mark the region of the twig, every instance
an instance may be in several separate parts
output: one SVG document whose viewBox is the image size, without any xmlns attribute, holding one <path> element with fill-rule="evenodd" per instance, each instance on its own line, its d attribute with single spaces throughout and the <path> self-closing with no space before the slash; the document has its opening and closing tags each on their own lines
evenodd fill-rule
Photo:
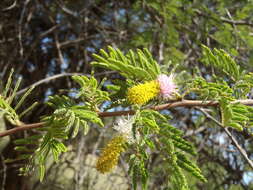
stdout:
<svg viewBox="0 0 253 190">
<path fill-rule="evenodd" d="M 214 122 L 223 129 L 224 129 L 225 133 L 227 134 L 241 154 L 245 159 L 252 169 L 253 169 L 253 164 L 252 160 L 250 160 L 246 152 L 239 144 L 232 134 L 230 132 L 227 127 L 224 126 L 218 121 L 209 114 L 203 109 L 201 108 L 196 108 L 199 110 L 203 113 L 206 117 Z"/>
<path fill-rule="evenodd" d="M 75 12 L 71 10 L 64 6 L 64 3 L 61 1 L 56 1 L 57 5 L 61 8 L 63 12 L 67 14 L 76 18 L 78 17 L 78 12 Z"/>
<path fill-rule="evenodd" d="M 79 39 L 65 41 L 65 42 L 60 43 L 60 46 L 61 48 L 64 47 L 74 44 L 82 42 L 88 39 L 81 38 L 77 38 Z"/>
<path fill-rule="evenodd" d="M 238 32 L 236 24 L 234 24 L 234 19 L 233 18 L 230 13 L 228 9 L 226 9 L 227 14 L 228 16 L 231 20 L 232 22 L 233 20 L 232 28 L 233 26 L 234 30 L 233 33 L 235 38 L 236 44 L 236 50 L 240 49 L 239 48 L 239 46 L 238 35 L 236 35 L 240 32 Z"/>
<path fill-rule="evenodd" d="M 162 41 L 159 45 L 159 53 L 158 60 L 158 64 L 161 64 L 162 63 L 164 59 L 164 54 L 163 56 L 164 50 L 164 44 Z"/>
<path fill-rule="evenodd" d="M 7 7 L 1 10 L 3 11 L 7 11 L 12 9 L 16 7 L 17 3 L 16 4 L 16 0 L 15 0 L 13 4 L 8 7 Z"/>
<path fill-rule="evenodd" d="M 197 9 L 193 10 L 200 16 L 205 16 L 203 17 L 209 18 L 216 21 L 221 21 L 225 23 L 227 23 L 233 25 L 246 25 L 252 27 L 253 27 L 253 23 L 251 22 L 246 21 L 242 20 L 238 20 L 238 21 L 228 19 L 224 17 L 220 17 L 219 19 L 213 17 L 209 15 L 204 13 Z"/>
<path fill-rule="evenodd" d="M 63 56 L 60 45 L 58 38 L 58 36 L 55 32 L 54 34 L 55 38 L 55 43 L 58 54 L 59 60 L 61 65 L 62 63 L 62 65 L 66 64 L 66 63 Z"/>
<path fill-rule="evenodd" d="M 23 56 L 23 51 L 22 36 L 22 25 L 24 17 L 25 12 L 28 4 L 29 4 L 30 0 L 26 0 L 24 4 L 24 6 L 20 16 L 20 19 L 18 25 L 18 35 L 20 50 L 20 54 L 22 58 Z"/>
<path fill-rule="evenodd" d="M 0 133 L 0 137 L 2 137 L 17 133 L 19 131 L 23 131 L 32 129 L 37 128 L 38 128 L 42 127 L 44 123 L 42 122 L 39 123 L 27 124 L 20 126 L 18 126 L 14 128 L 10 129 Z"/>
<path fill-rule="evenodd" d="M 197 128 L 199 129 L 187 131 L 185 135 L 182 137 L 187 138 L 189 137 L 197 134 L 202 132 L 207 129 L 207 126 L 203 126 L 201 127 Z"/>
<path fill-rule="evenodd" d="M 54 80 L 58 78 L 69 76 L 78 75 L 82 75 L 82 73 L 60 73 L 62 74 L 57 74 L 50 77 L 48 77 L 44 79 L 40 80 L 33 84 L 28 86 L 29 87 L 23 88 L 25 89 L 20 90 L 15 94 L 18 95 L 22 94 L 28 90 L 29 88 L 39 86 L 41 84 L 46 83 L 52 80 Z"/>
<path fill-rule="evenodd" d="M 38 81 L 35 83 L 17 92 L 16 95 L 18 95 L 22 94 L 28 90 L 29 88 L 39 86 L 41 84 L 46 83 L 50 81 L 54 80 L 58 78 L 70 76 L 77 75 L 83 75 L 83 73 L 60 73 L 62 74 L 57 74 L 46 78 Z M 94 74 L 94 76 L 99 76 L 109 74 L 115 73 L 115 71 L 107 71 L 109 72 L 105 72 Z M 87 75 L 85 76 L 91 76 L 89 75 L 85 74 Z"/>
<path fill-rule="evenodd" d="M 221 20 L 222 21 L 229 24 L 234 25 L 247 25 L 253 27 L 253 23 L 251 22 L 249 22 L 241 20 L 238 21 L 232 20 L 227 19 L 223 17 L 220 18 Z"/>
<path fill-rule="evenodd" d="M 39 39 L 37 40 L 41 39 L 49 34 L 53 32 L 60 27 L 60 24 L 57 24 L 53 26 L 46 31 L 42 33 L 39 35 Z"/>
<path fill-rule="evenodd" d="M 154 106 L 146 108 L 146 109 L 150 109 L 158 111 L 160 110 L 177 107 L 193 107 L 197 106 L 201 107 L 216 106 L 219 104 L 217 101 L 205 101 L 205 102 L 197 100 L 183 100 L 181 101 L 164 104 L 158 106 Z M 42 127 L 44 124 L 43 122 L 39 122 L 41 123 L 28 124 L 17 126 L 14 128 L 0 133 L 0 137 L 1 137 L 13 134 L 19 131 L 29 130 L 30 129 Z M 101 117 L 110 117 L 114 116 L 131 115 L 135 114 L 135 111 L 133 110 L 127 110 L 129 111 L 125 111 L 105 112 L 100 112 L 97 114 Z M 248 99 L 244 100 L 237 100 L 231 103 L 240 103 L 246 105 L 253 105 L 253 100 L 251 99 Z"/>
</svg>

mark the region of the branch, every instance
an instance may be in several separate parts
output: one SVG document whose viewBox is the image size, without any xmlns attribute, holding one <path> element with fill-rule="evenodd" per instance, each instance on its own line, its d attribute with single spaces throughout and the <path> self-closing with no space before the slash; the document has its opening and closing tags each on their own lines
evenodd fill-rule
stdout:
<svg viewBox="0 0 253 190">
<path fill-rule="evenodd" d="M 55 33 L 57 32 L 54 33 L 55 40 L 55 44 L 58 54 L 59 61 L 61 65 L 62 65 L 66 64 L 65 60 L 63 56 L 63 54 L 61 50 L 60 43 L 58 37 L 59 36 Z"/>
<path fill-rule="evenodd" d="M 221 21 L 229 24 L 236 25 L 247 25 L 251 27 L 253 27 L 253 23 L 251 22 L 246 21 L 242 20 L 234 21 L 236 20 L 230 20 L 226 18 L 222 17 L 221 18 L 220 17 Z"/>
<path fill-rule="evenodd" d="M 16 126 L 16 127 L 5 131 L 0 133 L 0 137 L 8 136 L 9 135 L 14 134 L 19 131 L 23 131 L 32 129 L 37 128 L 38 128 L 42 127 L 44 123 L 42 122 L 39 123 L 27 124 L 19 126 Z"/>
<path fill-rule="evenodd" d="M 17 3 L 16 1 L 18 0 L 15 0 L 13 4 L 1 10 L 3 11 L 7 11 L 12 9 L 16 7 Z"/>
<path fill-rule="evenodd" d="M 178 107 L 196 107 L 194 106 L 203 107 L 214 107 L 218 105 L 219 104 L 218 101 L 205 101 L 205 102 L 198 100 L 184 100 L 180 101 L 164 104 L 156 106 L 152 106 L 145 109 L 150 109 L 158 111 L 161 110 Z M 17 126 L 14 128 L 0 133 L 0 137 L 1 137 L 13 134 L 19 131 L 29 130 L 30 129 L 42 127 L 44 124 L 43 122 L 39 122 L 41 123 L 28 124 Z M 136 111 L 132 110 L 127 110 L 129 111 L 125 111 L 105 112 L 100 112 L 97 114 L 101 117 L 110 117 L 117 116 L 130 115 L 134 115 Z M 253 99 L 248 99 L 244 100 L 237 100 L 231 103 L 240 103 L 246 105 L 253 105 Z"/>
<path fill-rule="evenodd" d="M 246 25 L 252 27 L 253 27 L 253 23 L 249 21 L 239 20 L 237 21 L 228 19 L 224 17 L 220 17 L 219 19 L 216 18 L 211 16 L 210 14 L 206 14 L 197 9 L 193 10 L 196 11 L 194 12 L 198 14 L 197 15 L 206 17 L 219 22 L 219 21 L 233 25 Z"/>
<path fill-rule="evenodd" d="M 43 79 L 36 82 L 37 83 L 32 84 L 27 87 L 23 89 L 18 91 L 16 94 L 17 95 L 19 95 L 25 93 L 29 88 L 39 86 L 41 84 L 46 83 L 53 80 L 63 77 L 71 76 L 76 75 L 83 75 L 83 73 L 60 73 L 62 74 L 57 74 Z M 117 73 L 114 71 L 105 71 L 107 72 L 97 73 L 93 75 L 95 76 L 100 76 L 110 74 Z M 85 74 L 87 75 L 85 76 L 91 76 L 89 75 Z"/>
<path fill-rule="evenodd" d="M 78 75 L 82 75 L 82 73 L 60 73 L 62 74 L 57 74 L 43 79 L 38 81 L 35 83 L 23 89 L 18 91 L 16 94 L 17 95 L 19 95 L 25 93 L 29 88 L 39 86 L 41 84 L 46 83 L 52 80 L 54 80 L 58 78 L 69 76 Z"/>
<path fill-rule="evenodd" d="M 23 51 L 22 36 L 22 25 L 24 17 L 27 7 L 28 3 L 29 5 L 30 0 L 26 0 L 24 3 L 24 6 L 21 13 L 19 22 L 18 23 L 18 37 L 20 49 L 19 53 L 20 52 L 21 57 L 23 57 Z"/>
<path fill-rule="evenodd" d="M 67 14 L 76 18 L 78 17 L 78 12 L 75 12 L 71 10 L 64 6 L 64 2 L 60 1 L 56 1 L 57 5 L 60 7 L 63 12 Z"/>
<path fill-rule="evenodd" d="M 203 109 L 199 108 L 196 108 L 199 110 L 209 119 L 213 121 L 219 126 L 223 129 L 224 129 L 225 133 L 227 134 L 241 154 L 245 159 L 252 169 L 253 169 L 253 164 L 252 160 L 250 160 L 246 152 L 239 144 L 232 134 L 230 132 L 227 127 L 224 126 L 218 121 L 209 114 Z"/>
</svg>

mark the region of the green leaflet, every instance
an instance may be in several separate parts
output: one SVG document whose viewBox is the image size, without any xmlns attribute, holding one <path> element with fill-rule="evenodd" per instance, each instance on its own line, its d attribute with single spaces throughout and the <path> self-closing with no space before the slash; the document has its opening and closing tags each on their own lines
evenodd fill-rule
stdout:
<svg viewBox="0 0 253 190">
<path fill-rule="evenodd" d="M 94 67 L 95 66 L 106 68 L 112 70 L 117 71 L 123 76 L 130 79 L 137 81 L 142 81 L 153 80 L 157 78 L 157 77 L 161 72 L 159 67 L 157 63 L 152 57 L 150 53 L 147 49 L 142 50 L 138 49 L 136 54 L 130 50 L 125 56 L 119 49 L 115 49 L 109 46 L 108 48 L 109 54 L 104 51 L 105 50 L 100 50 L 100 55 L 96 54 L 93 54 L 93 57 L 97 60 L 91 63 Z"/>
<path fill-rule="evenodd" d="M 237 81 L 240 77 L 240 67 L 236 63 L 228 54 L 228 53 L 221 49 L 222 50 L 214 49 L 213 53 L 207 46 L 202 45 L 203 55 L 203 62 L 207 65 L 213 66 L 219 70 L 223 71 L 223 73 L 224 73 L 234 81 Z"/>
<path fill-rule="evenodd" d="M 192 155 L 196 155 L 197 154 L 195 150 L 194 149 L 194 148 L 189 142 L 178 136 L 171 135 L 171 137 L 173 140 L 173 142 L 174 146 Z"/>
<path fill-rule="evenodd" d="M 45 169 L 46 171 L 45 165 L 41 164 L 40 163 L 39 167 L 40 181 L 42 182 L 44 178 L 45 174 Z"/>
<path fill-rule="evenodd" d="M 152 150 L 159 149 L 162 157 L 167 163 L 169 167 L 169 171 L 168 171 L 171 175 L 170 179 L 177 188 L 181 190 L 185 189 L 185 190 L 189 189 L 187 181 L 182 169 L 186 170 L 192 175 L 204 182 L 206 182 L 205 178 L 202 174 L 200 170 L 194 163 L 190 161 L 187 154 L 185 155 L 180 152 L 184 151 L 184 152 L 195 156 L 196 152 L 193 147 L 188 141 L 184 140 L 182 136 L 182 132 L 168 123 L 168 118 L 156 111 L 152 110 L 141 110 L 137 115 L 136 123 L 137 127 L 140 125 L 141 132 L 143 133 L 143 140 L 140 144 L 141 150 L 146 149 L 142 147 L 148 147 Z M 133 156 L 130 161 L 130 168 L 133 180 L 134 188 L 137 189 L 137 183 L 136 178 L 140 177 L 140 162 L 138 166 L 134 165 L 136 157 Z M 145 151 L 138 156 L 147 159 L 151 156 Z M 154 138 L 151 137 L 154 136 Z"/>
<path fill-rule="evenodd" d="M 13 144 L 19 145 L 21 145 L 24 144 L 22 145 L 27 144 L 33 144 L 37 143 L 38 140 L 42 138 L 42 135 L 32 135 L 34 136 L 30 136 L 25 138 L 18 139 L 13 141 L 15 143 Z"/>
<path fill-rule="evenodd" d="M 245 126 L 246 128 L 248 124 L 249 125 L 252 118 L 252 114 L 250 114 L 251 107 L 241 104 L 237 103 L 235 104 L 231 104 L 230 101 L 227 100 L 223 98 L 220 101 L 220 105 L 222 121 L 223 126 L 226 127 L 228 126 L 233 128 L 239 131 L 242 131 Z"/>
<path fill-rule="evenodd" d="M 179 152 L 176 153 L 178 160 L 177 158 L 177 163 L 179 166 L 187 171 L 197 178 L 204 182 L 207 182 L 206 178 L 202 175 L 200 169 L 192 162 L 183 154 Z"/>
<path fill-rule="evenodd" d="M 199 96 L 198 99 L 205 100 L 218 100 L 222 97 L 226 97 L 228 99 L 232 99 L 233 91 L 225 81 L 219 82 L 221 83 L 207 82 L 204 78 L 200 77 L 196 77 L 189 85 L 189 88 L 191 92 L 194 92 Z"/>
<path fill-rule="evenodd" d="M 79 122 L 82 124 L 80 124 L 83 130 L 83 135 L 87 135 L 87 134 L 89 130 L 89 126 L 86 121 L 82 120 Z"/>
<path fill-rule="evenodd" d="M 22 152 L 32 152 L 35 150 L 30 149 L 25 146 L 16 146 L 14 149 L 14 150 Z"/>
<path fill-rule="evenodd" d="M 228 124 L 228 126 L 233 128 L 239 131 L 243 131 L 243 129 L 242 125 L 241 125 L 237 123 L 232 122 Z"/>
<path fill-rule="evenodd" d="M 74 127 L 73 132 L 71 137 L 74 138 L 76 137 L 79 131 L 80 123 L 80 119 L 77 117 L 74 121 L 73 125 L 74 123 Z"/>
<path fill-rule="evenodd" d="M 103 126 L 103 122 L 101 120 L 98 116 L 96 112 L 89 110 L 87 106 L 76 106 L 75 103 L 65 96 L 61 97 L 60 96 L 56 96 L 54 100 L 54 97 L 50 97 L 49 104 L 51 106 L 55 108 L 57 104 L 58 101 L 63 102 L 65 103 L 60 103 L 58 104 L 59 108 L 55 110 L 51 116 L 42 118 L 44 119 L 42 120 L 48 124 L 46 125 L 51 126 L 51 127 L 49 131 L 51 135 L 51 136 L 59 138 L 65 138 L 68 133 L 72 130 L 72 137 L 74 138 L 77 134 L 79 130 L 80 126 L 84 128 L 86 134 L 87 132 L 88 127 L 87 126 L 87 122 L 90 122 L 95 123 L 101 126 Z"/>
<path fill-rule="evenodd" d="M 182 169 L 186 170 L 192 175 L 196 177 L 203 182 L 207 182 L 205 178 L 202 174 L 199 168 L 188 158 L 189 154 L 195 156 L 196 152 L 191 144 L 182 137 L 182 132 L 178 129 L 170 125 L 166 116 L 156 111 L 155 110 L 141 110 L 141 111 L 137 113 L 136 120 L 136 126 L 137 130 L 141 131 L 143 137 L 141 142 L 137 145 L 137 149 L 139 153 L 137 158 L 133 154 L 131 157 L 129 162 L 130 166 L 129 171 L 132 176 L 133 180 L 134 187 L 136 190 L 138 185 L 137 182 L 139 178 L 141 182 L 140 175 L 141 177 L 140 171 L 141 163 L 137 161 L 137 166 L 135 165 L 137 160 L 141 158 L 148 160 L 151 156 L 149 154 L 146 150 L 148 148 L 152 151 L 159 150 L 159 156 L 164 160 L 169 167 L 167 172 L 171 174 L 169 181 L 173 182 L 176 188 L 182 190 L 187 190 L 189 189 L 187 180 Z M 188 154 L 183 154 L 182 151 L 183 151 Z"/>
<path fill-rule="evenodd" d="M 66 152 L 67 150 L 67 149 L 64 144 L 55 139 L 53 139 L 52 141 L 51 139 L 50 145 L 49 145 L 53 155 L 55 161 L 56 163 L 59 159 L 59 155 L 63 152 Z"/>
<path fill-rule="evenodd" d="M 146 190 L 148 187 L 148 176 L 149 178 L 148 172 L 145 166 L 146 157 L 145 159 L 143 156 L 142 160 L 140 157 L 136 157 L 135 155 L 130 156 L 129 167 L 128 173 L 132 176 L 132 181 L 133 189 L 135 189 L 136 190 L 138 185 L 138 179 L 141 183 L 142 190 Z"/>
<path fill-rule="evenodd" d="M 9 75 L 8 80 L 3 92 L 0 92 L 0 114 L 9 122 L 16 127 L 18 127 L 18 125 L 21 125 L 20 118 L 25 115 L 29 113 L 37 104 L 37 102 L 31 103 L 30 102 L 31 106 L 23 110 L 22 109 L 20 114 L 19 112 L 21 107 L 25 101 L 27 97 L 32 93 L 33 87 L 29 88 L 24 94 L 21 98 L 17 98 L 17 92 L 21 84 L 21 78 L 18 79 L 15 85 L 13 83 L 13 77 L 14 70 L 12 69 Z M 33 151 L 35 150 L 42 136 L 40 135 L 33 135 L 28 137 L 15 140 L 14 139 L 14 144 L 17 145 L 14 149 L 19 152 L 17 158 L 13 159 L 7 159 L 7 162 L 11 162 L 19 160 L 31 159 Z M 14 99 L 16 104 L 17 105 L 13 105 Z M 29 148 L 27 148 L 27 145 L 29 145 Z"/>
<path fill-rule="evenodd" d="M 183 190 L 189 190 L 188 184 L 185 176 L 182 171 L 182 170 L 178 164 L 174 162 L 172 164 L 172 168 L 173 176 L 175 177 L 175 181 L 174 184 L 178 189 Z"/>
<path fill-rule="evenodd" d="M 167 134 L 172 133 L 178 136 L 182 136 L 183 134 L 184 133 L 180 130 L 171 125 L 166 123 L 163 123 L 160 125 L 162 130 L 163 130 L 163 133 Z"/>
<path fill-rule="evenodd" d="M 178 157 L 177 159 L 177 155 L 175 151 L 176 150 L 174 145 L 170 139 L 163 138 L 162 141 L 165 144 L 167 144 L 166 151 L 169 155 L 169 156 L 167 159 L 168 163 L 170 167 L 169 168 L 169 172 L 173 174 L 171 177 L 172 181 L 172 182 L 177 189 L 182 190 L 189 190 L 187 181 L 185 176 L 180 167 L 177 163 Z"/>
<path fill-rule="evenodd" d="M 15 70 L 11 69 L 7 82 L 7 83 L 4 90 L 2 94 L 3 97 L 7 97 L 8 96 L 8 92 L 9 92 L 12 81 L 12 76 L 14 71 Z"/>
<path fill-rule="evenodd" d="M 102 84 L 98 84 L 97 80 L 93 77 L 87 78 L 89 77 L 83 76 L 72 76 L 72 79 L 80 85 L 80 87 L 77 92 L 78 93 L 77 97 L 81 99 L 82 101 L 86 103 L 86 104 L 89 108 L 88 109 L 92 111 L 97 111 L 97 107 L 102 103 L 107 100 L 110 100 L 108 92 L 104 91 L 103 92 L 100 88 L 102 87 L 103 82 L 100 83 Z"/>
<path fill-rule="evenodd" d="M 20 144 L 28 145 L 33 143 L 37 145 L 33 156 L 29 157 L 31 165 L 27 165 L 26 168 L 31 168 L 37 166 L 39 167 L 40 175 L 40 180 L 44 179 L 45 169 L 45 165 L 47 161 L 49 154 L 53 156 L 55 162 L 58 162 L 60 154 L 67 151 L 67 149 L 61 141 L 69 138 L 73 138 L 77 136 L 81 127 L 83 131 L 83 134 L 87 134 L 89 129 L 88 123 L 93 123 L 103 127 L 103 123 L 96 112 L 99 105 L 106 100 L 109 100 L 108 93 L 100 90 L 101 86 L 94 77 L 89 78 L 85 76 L 72 76 L 73 80 L 77 82 L 81 86 L 77 91 L 77 99 L 86 102 L 86 101 L 91 102 L 84 105 L 77 105 L 79 104 L 68 96 L 61 96 L 57 95 L 49 97 L 47 104 L 54 109 L 53 113 L 51 115 L 42 117 L 42 121 L 46 123 L 45 124 L 41 131 L 45 131 L 44 135 L 37 137 L 31 137 L 24 139 L 18 139 L 15 143 Z M 22 151 L 26 150 L 25 147 L 19 146 L 15 149 Z M 23 170 L 24 174 L 29 171 L 27 169 Z M 42 136 L 42 140 L 39 144 L 38 141 Z"/>
</svg>

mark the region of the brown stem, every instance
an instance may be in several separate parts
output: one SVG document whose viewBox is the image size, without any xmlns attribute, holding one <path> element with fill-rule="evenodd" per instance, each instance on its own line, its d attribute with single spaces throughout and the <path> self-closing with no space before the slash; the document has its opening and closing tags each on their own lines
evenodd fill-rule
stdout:
<svg viewBox="0 0 253 190">
<path fill-rule="evenodd" d="M 180 101 L 164 104 L 156 106 L 149 107 L 148 109 L 152 109 L 157 111 L 166 109 L 170 108 L 179 107 L 194 107 L 196 106 L 201 107 L 205 107 L 216 106 L 219 104 L 218 101 L 205 101 L 205 102 L 198 100 L 183 100 L 181 101 Z M 38 123 L 28 124 L 17 126 L 12 129 L 4 131 L 5 132 L 0 132 L 0 137 L 2 137 L 13 134 L 19 131 L 29 130 L 30 129 L 42 127 L 45 124 L 42 122 Z M 100 112 L 97 114 L 101 117 L 110 117 L 115 116 L 130 115 L 134 115 L 136 111 L 132 110 L 127 110 L 129 111 L 125 111 L 105 112 Z M 253 100 L 251 99 L 248 99 L 244 100 L 237 100 L 231 103 L 240 103 L 246 105 L 253 105 Z"/>
<path fill-rule="evenodd" d="M 2 137 L 10 135 L 15 133 L 19 131 L 21 131 L 37 128 L 42 127 L 44 123 L 42 122 L 39 123 L 27 124 L 19 126 L 16 126 L 16 127 L 5 131 L 0 133 L 0 137 Z"/>
</svg>

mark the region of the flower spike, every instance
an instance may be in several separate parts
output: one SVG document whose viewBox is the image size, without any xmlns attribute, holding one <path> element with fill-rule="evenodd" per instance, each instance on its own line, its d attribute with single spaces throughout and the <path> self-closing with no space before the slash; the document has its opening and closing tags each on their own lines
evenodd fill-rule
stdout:
<svg viewBox="0 0 253 190">
<path fill-rule="evenodd" d="M 127 96 L 127 98 L 131 104 L 136 104 L 141 105 L 145 104 L 152 99 L 156 97 L 159 93 L 159 83 L 156 81 L 151 81 L 147 82 L 143 83 L 145 84 L 141 84 L 131 87 L 133 88 L 128 89 Z"/>
<path fill-rule="evenodd" d="M 120 155 L 120 153 L 124 151 L 124 145 L 126 142 L 126 138 L 122 136 L 116 136 L 109 142 L 103 150 L 102 155 L 98 158 L 96 166 L 96 169 L 101 173 L 105 173 L 109 172 L 118 164 L 118 160 Z"/>
</svg>

